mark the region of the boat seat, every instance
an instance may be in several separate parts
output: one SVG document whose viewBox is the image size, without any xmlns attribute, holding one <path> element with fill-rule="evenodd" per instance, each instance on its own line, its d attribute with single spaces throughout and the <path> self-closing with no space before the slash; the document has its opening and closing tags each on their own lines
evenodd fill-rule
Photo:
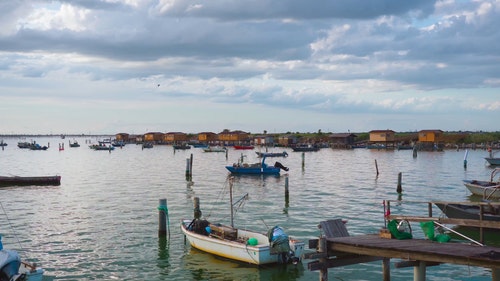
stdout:
<svg viewBox="0 0 500 281">
<path fill-rule="evenodd" d="M 329 220 L 320 222 L 320 226 L 319 226 L 322 230 L 325 237 L 326 238 L 347 237 L 349 236 L 349 234 L 344 222 L 342 219 L 332 219 L 334 220 Z"/>
</svg>

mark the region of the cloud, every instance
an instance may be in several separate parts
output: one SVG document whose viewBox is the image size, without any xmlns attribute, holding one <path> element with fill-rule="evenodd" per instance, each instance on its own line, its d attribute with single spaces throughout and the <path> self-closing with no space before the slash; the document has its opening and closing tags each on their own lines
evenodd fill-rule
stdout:
<svg viewBox="0 0 500 281">
<path fill-rule="evenodd" d="M 464 1 L 322 0 L 311 3 L 297 0 L 279 2 L 266 0 L 248 1 L 118 0 L 96 1 L 59 1 L 45 2 L 24 0 L 0 2 L 0 89 L 2 98 L 17 97 L 42 97 L 62 102 L 61 108 L 70 108 L 73 100 L 80 102 L 85 99 L 110 105 L 109 113 L 120 114 L 136 105 L 142 109 L 151 106 L 155 118 L 164 113 L 171 119 L 175 110 L 168 114 L 157 107 L 183 103 L 198 110 L 198 104 L 215 107 L 239 107 L 256 111 L 263 108 L 322 122 L 347 116 L 367 120 L 366 115 L 403 116 L 445 114 L 454 116 L 464 111 L 479 115 L 480 110 L 498 114 L 498 105 L 493 94 L 499 88 L 500 66 L 499 62 L 500 34 L 496 27 L 500 24 L 500 2 L 492 0 Z M 83 110 L 75 104 L 75 110 Z"/>
</svg>

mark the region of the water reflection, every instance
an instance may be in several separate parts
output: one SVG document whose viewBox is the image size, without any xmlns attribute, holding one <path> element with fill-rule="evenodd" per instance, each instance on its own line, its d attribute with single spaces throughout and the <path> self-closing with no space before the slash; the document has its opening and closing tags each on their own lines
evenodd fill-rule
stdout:
<svg viewBox="0 0 500 281">
<path fill-rule="evenodd" d="M 271 281 L 289 281 L 298 280 L 304 275 L 304 267 L 302 263 L 295 265 L 280 265 L 280 264 L 261 266 L 257 266 L 235 262 L 200 251 L 192 247 L 185 255 L 183 260 L 185 269 L 189 271 L 193 280 L 230 280 Z"/>
</svg>

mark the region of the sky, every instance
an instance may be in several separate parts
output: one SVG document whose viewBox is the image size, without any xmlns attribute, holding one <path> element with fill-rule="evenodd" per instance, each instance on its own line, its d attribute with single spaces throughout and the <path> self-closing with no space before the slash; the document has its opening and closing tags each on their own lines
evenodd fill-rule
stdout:
<svg viewBox="0 0 500 281">
<path fill-rule="evenodd" d="M 320 132 L 340 133 L 390 129 L 399 132 L 439 129 L 445 131 L 500 131 L 500 0 L 442 1 L 420 0 L 320 0 L 310 1 L 288 0 L 64 0 L 57 1 L 5 0 L 0 3 L 0 134 L 143 134 L 149 132 L 219 133 L 225 129 L 246 131 L 251 133 Z"/>
</svg>

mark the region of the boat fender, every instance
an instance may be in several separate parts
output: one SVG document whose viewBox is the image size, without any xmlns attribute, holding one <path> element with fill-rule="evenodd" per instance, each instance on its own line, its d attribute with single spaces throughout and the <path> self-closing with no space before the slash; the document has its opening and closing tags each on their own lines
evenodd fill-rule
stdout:
<svg viewBox="0 0 500 281">
<path fill-rule="evenodd" d="M 211 229 L 210 226 L 209 226 L 205 227 L 205 229 L 206 233 L 210 234 L 211 233 Z"/>
<path fill-rule="evenodd" d="M 248 245 L 252 246 L 256 246 L 258 244 L 258 240 L 256 238 L 252 237 L 253 238 L 249 238 L 247 242 Z"/>
</svg>

